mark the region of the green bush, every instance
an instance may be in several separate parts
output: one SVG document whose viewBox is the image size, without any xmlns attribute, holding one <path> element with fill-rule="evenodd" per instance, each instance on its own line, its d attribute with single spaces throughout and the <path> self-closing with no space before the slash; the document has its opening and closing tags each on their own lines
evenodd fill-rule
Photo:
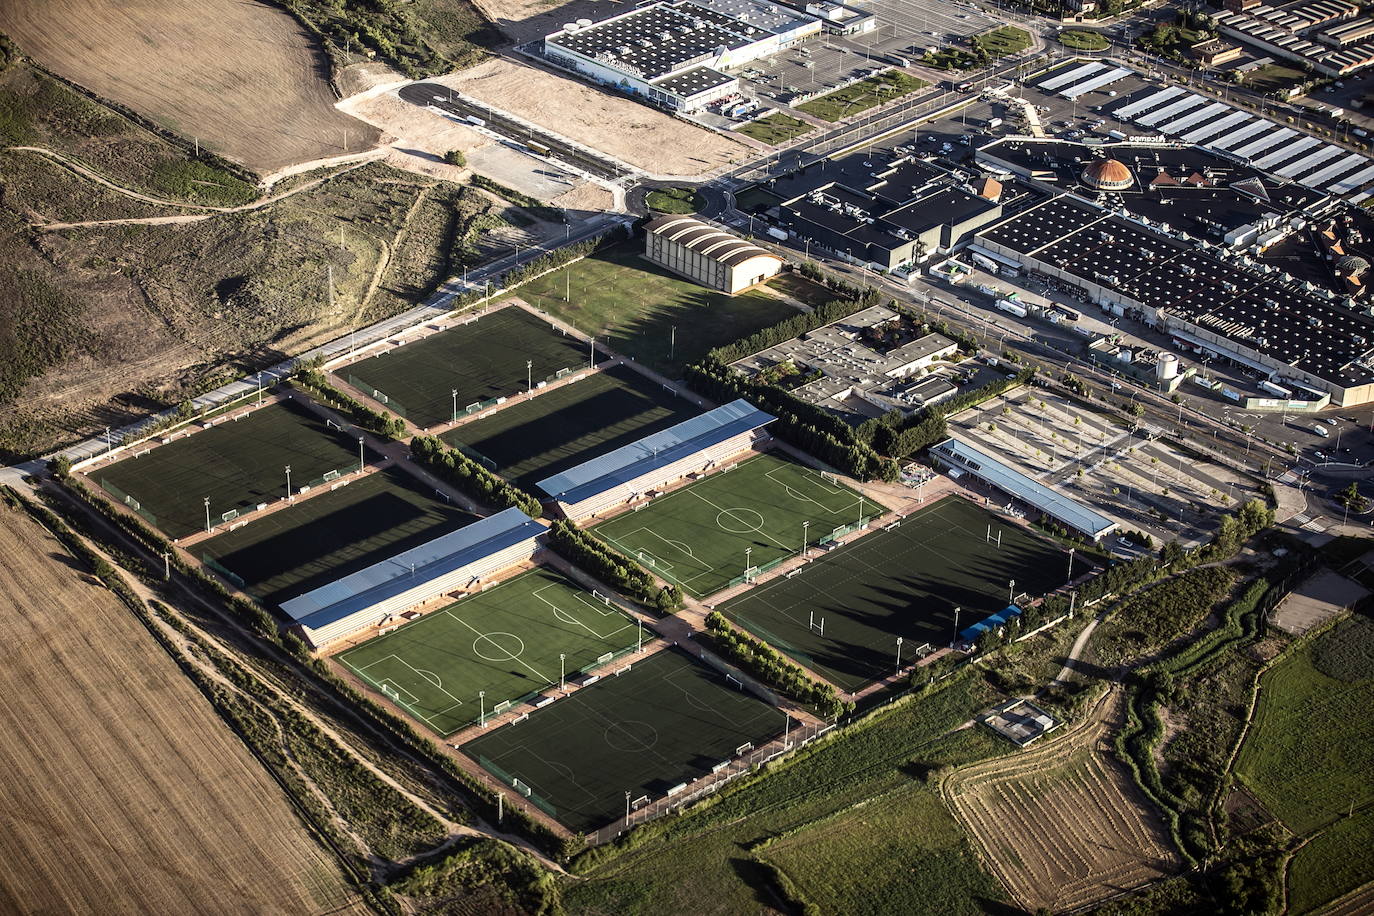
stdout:
<svg viewBox="0 0 1374 916">
<path fill-rule="evenodd" d="M 812 679 L 798 666 L 788 660 L 771 647 L 733 627 L 721 613 L 713 611 L 706 618 L 707 633 L 712 647 L 722 656 L 742 670 L 783 694 L 803 704 L 814 706 L 824 718 L 834 720 L 853 713 L 854 706 L 839 699 L 833 686 Z"/>
<path fill-rule="evenodd" d="M 477 501 L 500 508 L 516 507 L 534 519 L 542 515 L 542 507 L 538 499 L 493 473 L 458 450 L 448 448 L 436 437 L 419 436 L 411 442 L 411 453 L 415 460 L 429 469 L 442 479 L 453 484 Z"/>
<path fill-rule="evenodd" d="M 293 379 L 298 386 L 318 396 L 326 406 L 341 410 L 358 426 L 385 438 L 403 440 L 407 434 L 405 421 L 386 412 L 374 410 L 330 384 L 324 374 L 317 369 L 307 368 L 298 372 Z"/>
<path fill-rule="evenodd" d="M 450 165 L 461 167 L 465 167 L 467 163 L 466 157 L 462 150 L 458 149 L 453 149 L 446 152 L 443 157 L 444 162 Z"/>
<path fill-rule="evenodd" d="M 554 523 L 549 533 L 549 546 L 562 557 L 611 587 L 663 615 L 670 614 L 683 608 L 682 594 L 675 586 L 669 585 L 659 588 L 649 573 L 628 557 L 593 535 L 578 528 L 569 521 L 559 520 Z"/>
</svg>

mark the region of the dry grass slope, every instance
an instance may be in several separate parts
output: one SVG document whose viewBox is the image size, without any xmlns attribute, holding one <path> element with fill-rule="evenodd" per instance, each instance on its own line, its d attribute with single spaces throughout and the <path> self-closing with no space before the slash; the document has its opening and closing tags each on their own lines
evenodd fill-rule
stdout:
<svg viewBox="0 0 1374 916">
<path fill-rule="evenodd" d="M 1027 911 L 1045 907 L 1060 912 L 1093 903 L 1121 890 L 1137 887 L 1173 871 L 1178 863 L 1160 819 L 1144 804 L 1121 765 L 1112 757 L 1107 738 L 1119 724 L 1122 708 L 1117 690 L 1101 699 L 1088 717 L 1069 732 L 1028 751 L 959 769 L 944 786 L 947 801 L 983 850 L 987 863 Z"/>
<path fill-rule="evenodd" d="M 0 503 L 0 507 L 0 719 L 23 727 L 7 728 L 0 749 L 0 806 L 7 826 L 0 834 L 0 899 L 6 912 L 188 913 L 193 912 L 316 913 L 363 912 L 330 857 L 308 835 L 277 786 L 119 600 L 79 569 L 59 543 L 21 511 Z"/>
<path fill-rule="evenodd" d="M 350 150 L 356 152 L 376 144 L 378 131 L 334 109 L 335 97 L 328 83 L 328 61 L 301 26 L 286 13 L 265 3 L 230 0 L 155 0 L 131 4 L 86 0 L 47 0 L 41 3 L 0 0 L 0 30 L 9 33 L 26 53 L 50 69 L 107 98 L 117 101 L 188 137 L 198 136 L 202 145 L 263 174 L 291 164 L 345 153 L 345 130 Z"/>
</svg>

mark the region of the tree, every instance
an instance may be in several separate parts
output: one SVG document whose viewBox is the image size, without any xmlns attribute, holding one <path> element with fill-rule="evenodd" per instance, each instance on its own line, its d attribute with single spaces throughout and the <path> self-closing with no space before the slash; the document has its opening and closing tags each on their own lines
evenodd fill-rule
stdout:
<svg viewBox="0 0 1374 916">
<path fill-rule="evenodd" d="M 1357 513 L 1362 513 L 1367 511 L 1369 507 L 1369 500 L 1361 494 L 1356 481 L 1352 481 L 1347 488 L 1337 496 L 1337 502 L 1348 510 Z"/>
<path fill-rule="evenodd" d="M 459 167 L 465 167 L 467 163 L 465 155 L 460 149 L 453 149 L 446 152 L 443 157 L 444 162 L 451 165 Z"/>
</svg>

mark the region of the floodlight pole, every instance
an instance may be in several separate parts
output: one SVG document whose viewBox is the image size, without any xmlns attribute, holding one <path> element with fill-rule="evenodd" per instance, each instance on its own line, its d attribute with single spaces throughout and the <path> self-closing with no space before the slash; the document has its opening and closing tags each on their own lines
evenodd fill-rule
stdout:
<svg viewBox="0 0 1374 916">
<path fill-rule="evenodd" d="M 953 636 L 951 640 L 950 647 L 953 648 L 957 640 L 957 636 L 959 631 L 958 624 L 961 608 L 956 606 L 954 614 L 954 629 Z"/>
<path fill-rule="evenodd" d="M 1072 581 L 1072 566 L 1075 550 L 1077 548 L 1070 548 L 1068 562 L 1068 571 L 1066 581 L 1066 585 Z"/>
<path fill-rule="evenodd" d="M 630 822 L 630 806 L 631 792 L 627 789 L 625 792 L 626 808 L 625 825 L 628 829 Z"/>
<path fill-rule="evenodd" d="M 1009 580 L 1009 605 L 1014 604 L 1014 594 L 1015 580 Z"/>
<path fill-rule="evenodd" d="M 532 397 L 532 360 L 527 360 L 527 394 Z"/>
<path fill-rule="evenodd" d="M 502 823 L 503 819 L 504 795 L 503 793 L 498 792 L 498 824 Z"/>
<path fill-rule="evenodd" d="M 561 652 L 559 656 L 560 660 L 560 690 L 565 692 L 565 661 L 566 655 Z"/>
<path fill-rule="evenodd" d="M 642 650 L 642 637 L 643 633 L 642 628 L 642 619 L 636 616 L 637 628 L 637 644 L 636 651 L 637 653 Z"/>
<path fill-rule="evenodd" d="M 746 575 L 751 567 L 751 559 L 752 547 L 746 547 L 745 553 L 746 555 L 746 559 L 744 571 Z"/>
<path fill-rule="evenodd" d="M 479 702 L 480 706 L 479 721 L 480 727 L 485 728 L 485 708 L 484 699 L 485 691 L 480 689 L 479 694 Z"/>
<path fill-rule="evenodd" d="M 456 398 L 458 391 L 455 387 L 451 390 L 452 404 L 453 402 L 452 422 L 456 422 L 457 418 L 456 409 Z"/>
<path fill-rule="evenodd" d="M 358 437 L 359 451 L 359 461 L 360 463 L 359 470 L 361 474 L 365 467 L 364 438 L 360 436 Z"/>
<path fill-rule="evenodd" d="M 164 581 L 170 581 L 170 551 L 163 551 L 164 565 Z"/>
<path fill-rule="evenodd" d="M 204 503 L 206 518 L 206 531 L 208 535 L 211 530 L 209 503 L 209 498 L 208 496 L 204 498 Z"/>
<path fill-rule="evenodd" d="M 859 503 L 859 512 L 856 524 L 861 524 L 863 520 L 864 507 L 865 499 L 861 493 Z"/>
<path fill-rule="evenodd" d="M 590 342 L 591 352 L 590 369 L 596 369 L 595 356 L 595 347 L 596 337 L 592 336 Z"/>
<path fill-rule="evenodd" d="M 901 667 L 901 653 L 903 641 L 903 636 L 896 636 L 896 669 L 897 673 L 900 673 Z"/>
<path fill-rule="evenodd" d="M 676 328 L 675 325 L 670 328 L 670 360 L 674 359 L 675 349 L 675 336 Z"/>
<path fill-rule="evenodd" d="M 258 395 L 257 402 L 260 406 L 262 402 L 263 391 L 262 384 L 262 374 L 260 370 L 257 374 L 257 379 Z"/>
<path fill-rule="evenodd" d="M 290 475 L 291 470 L 290 465 L 286 465 L 285 468 L 286 480 L 287 498 L 290 503 L 294 502 L 291 486 Z"/>
<path fill-rule="evenodd" d="M 808 538 L 808 530 L 810 522 L 807 520 L 803 522 L 803 535 L 799 555 L 804 557 L 806 553 Z"/>
</svg>

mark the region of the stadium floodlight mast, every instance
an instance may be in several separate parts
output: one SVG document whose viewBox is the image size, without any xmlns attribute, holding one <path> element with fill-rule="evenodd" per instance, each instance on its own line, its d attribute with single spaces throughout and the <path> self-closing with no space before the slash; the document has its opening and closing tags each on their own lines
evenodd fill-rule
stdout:
<svg viewBox="0 0 1374 916">
<path fill-rule="evenodd" d="M 360 463 L 359 470 L 361 474 L 365 468 L 364 441 L 364 437 L 360 436 L 358 437 L 359 451 L 359 461 Z"/>
<path fill-rule="evenodd" d="M 805 556 L 808 542 L 808 530 L 810 522 L 807 520 L 802 522 L 803 532 L 801 544 L 801 548 L 799 552 L 799 556 Z"/>
<path fill-rule="evenodd" d="M 287 495 L 288 501 L 292 503 L 294 502 L 290 478 L 291 468 L 289 464 L 285 465 L 286 485 Z"/>
<path fill-rule="evenodd" d="M 531 397 L 533 393 L 532 386 L 532 360 L 527 360 L 526 362 L 527 366 L 527 394 Z"/>
<path fill-rule="evenodd" d="M 479 719 L 480 727 L 485 728 L 485 704 L 484 702 L 485 690 L 479 690 Z"/>
<path fill-rule="evenodd" d="M 630 790 L 625 790 L 626 810 L 625 825 L 628 829 L 630 823 L 631 801 L 631 794 Z"/>
<path fill-rule="evenodd" d="M 961 608 L 956 606 L 954 613 L 954 617 L 953 636 L 951 640 L 950 647 L 953 648 L 957 639 L 959 631 L 958 625 Z"/>
<path fill-rule="evenodd" d="M 452 412 L 452 422 L 456 422 L 457 418 L 456 397 L 457 397 L 458 389 L 455 388 L 451 389 L 452 405 L 453 403 Z"/>
<path fill-rule="evenodd" d="M 1014 604 L 1014 595 L 1015 579 L 1009 581 L 1009 605 Z"/>
<path fill-rule="evenodd" d="M 566 656 L 564 653 L 560 653 L 559 657 L 560 661 L 560 690 L 565 692 L 565 662 Z"/>
<path fill-rule="evenodd" d="M 642 618 L 636 616 L 637 630 L 637 644 L 636 651 L 638 652 L 642 650 L 642 638 L 643 634 L 642 623 Z"/>
<path fill-rule="evenodd" d="M 744 570 L 746 574 L 751 567 L 751 559 L 752 547 L 750 546 L 745 549 L 746 558 Z"/>
<path fill-rule="evenodd" d="M 210 501 L 208 496 L 204 498 L 204 503 L 206 518 L 206 531 L 208 535 L 211 531 L 210 514 L 209 505 Z"/>
<path fill-rule="evenodd" d="M 1072 567 L 1075 550 L 1075 548 L 1070 548 L 1068 555 L 1068 570 L 1066 584 L 1072 581 Z"/>
<path fill-rule="evenodd" d="M 903 641 L 903 636 L 896 636 L 896 669 L 897 673 L 900 673 L 901 667 L 901 653 Z"/>
</svg>

